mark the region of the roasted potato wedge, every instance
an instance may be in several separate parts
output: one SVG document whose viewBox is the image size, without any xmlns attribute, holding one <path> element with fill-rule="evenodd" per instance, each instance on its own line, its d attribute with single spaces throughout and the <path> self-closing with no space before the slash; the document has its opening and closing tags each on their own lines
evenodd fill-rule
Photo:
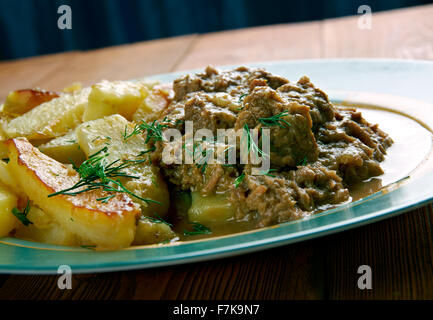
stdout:
<svg viewBox="0 0 433 320">
<path fill-rule="evenodd" d="M 160 114 L 168 105 L 173 98 L 174 94 L 171 84 L 166 84 L 162 85 L 155 85 L 149 92 L 149 93 L 140 105 L 135 113 L 133 114 L 132 119 L 134 122 L 139 123 L 143 120 L 147 122 L 157 119 Z"/>
<path fill-rule="evenodd" d="M 87 105 L 90 88 L 86 88 L 74 94 L 64 94 L 47 102 L 40 104 L 24 114 L 3 124 L 3 129 L 6 135 L 10 138 L 21 137 L 25 137 L 32 140 L 54 138 L 65 134 L 82 122 L 82 117 Z"/>
<path fill-rule="evenodd" d="M 22 115 L 37 106 L 45 102 L 47 102 L 59 96 L 57 93 L 49 91 L 38 89 L 24 89 L 10 92 L 7 97 L 4 104 L 3 109 L 3 113 L 12 117 L 16 117 Z"/>
<path fill-rule="evenodd" d="M 78 143 L 76 135 L 75 130 L 71 130 L 70 132 L 63 136 L 53 139 L 46 143 L 39 146 L 38 147 L 43 153 L 56 160 L 63 163 L 71 163 L 71 161 L 75 164 L 79 164 L 83 162 L 86 158 L 86 156 Z M 1 150 L 1 143 L 0 145 L 0 152 Z"/>
<path fill-rule="evenodd" d="M 0 237 L 4 237 L 8 235 L 18 224 L 18 220 L 12 213 L 13 208 L 17 207 L 18 198 L 15 194 L 11 193 L 5 185 L 0 184 Z"/>
<path fill-rule="evenodd" d="M 114 114 L 119 114 L 125 117 L 126 119 L 131 120 L 132 116 L 140 105 L 148 93 L 148 88 L 139 82 L 125 81 L 120 81 L 110 82 L 105 80 L 101 82 L 93 85 L 89 96 L 89 104 L 87 109 L 85 110 L 83 120 L 86 121 L 98 119 Z"/>
<path fill-rule="evenodd" d="M 22 191 L 17 183 L 16 179 L 14 178 L 13 174 L 10 170 L 10 166 L 4 161 L 0 160 L 0 183 L 6 186 L 13 192 L 17 194 L 23 193 L 22 192 Z M 7 156 L 9 157 L 9 150 Z"/>
<path fill-rule="evenodd" d="M 10 159 L 8 167 L 22 189 L 32 202 L 48 214 L 65 229 L 83 239 L 102 248 L 114 249 L 129 246 L 134 239 L 136 228 L 136 221 L 141 212 L 139 208 L 126 193 L 117 193 L 106 203 L 96 200 L 108 195 L 99 189 L 80 193 L 74 196 L 61 194 L 49 197 L 52 194 L 70 188 L 80 180 L 79 174 L 66 166 L 47 156 L 33 146 L 24 138 L 7 140 L 10 154 Z"/>
<path fill-rule="evenodd" d="M 156 222 L 152 221 L 145 217 L 142 217 L 138 222 L 136 234 L 133 243 L 135 245 L 140 245 L 153 244 L 157 243 L 166 242 L 176 238 L 176 234 L 170 227 L 170 226 L 162 222 Z"/>
<path fill-rule="evenodd" d="M 27 217 L 32 223 L 27 226 L 20 224 L 19 225 L 15 232 L 15 236 L 22 239 L 51 244 L 58 245 L 75 246 L 80 245 L 76 235 L 64 228 L 41 209 L 31 205 Z"/>
<path fill-rule="evenodd" d="M 235 209 L 227 199 L 227 196 L 224 194 L 216 194 L 207 196 L 203 196 L 200 192 L 192 192 L 191 197 L 192 201 L 191 206 L 188 211 L 188 219 L 192 222 L 196 222 L 204 224 L 213 223 L 221 223 L 226 222 L 234 218 L 235 213 Z"/>
</svg>

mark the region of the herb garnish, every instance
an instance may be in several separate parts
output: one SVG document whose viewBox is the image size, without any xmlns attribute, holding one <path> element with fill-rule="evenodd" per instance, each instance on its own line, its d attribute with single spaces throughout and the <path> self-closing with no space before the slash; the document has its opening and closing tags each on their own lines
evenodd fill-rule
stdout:
<svg viewBox="0 0 433 320">
<path fill-rule="evenodd" d="M 17 208 L 13 208 L 12 211 L 12 212 L 16 218 L 17 217 L 24 226 L 28 226 L 29 224 L 33 224 L 27 217 L 30 207 L 29 205 L 30 201 L 28 201 L 26 206 L 22 212 Z"/>
<path fill-rule="evenodd" d="M 156 150 L 156 147 L 154 146 L 146 150 L 140 152 L 137 156 L 138 157 L 142 156 L 150 152 L 152 152 Z"/>
<path fill-rule="evenodd" d="M 307 163 L 307 156 L 303 156 L 305 157 L 298 163 L 298 166 L 305 166 Z"/>
<path fill-rule="evenodd" d="M 236 188 L 240 187 L 239 186 L 243 181 L 245 177 L 245 174 L 244 173 L 242 174 L 235 179 L 235 184 L 234 182 L 235 188 Z"/>
<path fill-rule="evenodd" d="M 238 109 L 238 110 L 242 110 L 244 107 L 244 103 L 243 101 L 246 95 L 247 97 L 248 93 L 246 93 L 241 95 L 240 94 L 238 101 L 238 102 L 242 104 L 243 105 L 239 108 Z"/>
<path fill-rule="evenodd" d="M 185 143 L 183 143 L 182 147 L 188 154 L 192 156 L 193 160 L 195 163 L 196 167 L 200 169 L 201 173 L 204 173 L 207 167 L 209 159 L 212 154 L 211 152 L 207 152 L 207 149 L 202 150 L 202 144 L 197 143 L 199 142 L 194 142 L 192 146 L 193 146 L 193 148 L 192 152 L 187 148 Z"/>
<path fill-rule="evenodd" d="M 210 229 L 207 227 L 199 223 L 194 222 L 190 224 L 193 226 L 193 231 L 183 230 L 183 234 L 186 236 L 196 235 L 205 234 L 210 234 L 212 233 Z"/>
<path fill-rule="evenodd" d="M 136 164 L 144 162 L 146 160 L 122 160 L 118 159 L 108 164 L 106 160 L 108 147 L 105 147 L 92 155 L 77 168 L 73 162 L 73 167 L 79 174 L 81 179 L 76 184 L 69 188 L 47 195 L 50 197 L 62 194 L 65 195 L 75 196 L 81 193 L 93 190 L 100 189 L 107 192 L 124 193 L 148 203 L 149 202 L 161 204 L 159 202 L 154 200 L 143 198 L 133 193 L 124 187 L 119 178 L 126 178 L 139 179 L 140 177 L 130 175 L 122 170 Z M 105 203 L 116 195 L 107 195 L 109 196 L 99 198 L 96 200 Z"/>
<path fill-rule="evenodd" d="M 287 128 L 291 126 L 290 123 L 282 118 L 286 116 L 290 114 L 289 113 L 288 111 L 285 111 L 278 114 L 274 115 L 270 117 L 264 118 L 259 118 L 258 121 L 267 126 L 278 126 L 282 128 Z"/>
<path fill-rule="evenodd" d="M 256 156 L 257 157 L 259 153 L 262 157 L 267 157 L 268 155 L 261 150 L 257 145 L 254 140 L 254 139 L 251 134 L 248 126 L 246 122 L 243 127 L 243 137 L 246 136 L 247 142 L 247 152 L 250 152 L 251 149 L 255 154 Z"/>
<path fill-rule="evenodd" d="M 87 249 L 92 249 L 96 248 L 96 245 L 82 245 L 79 247 Z"/>
<path fill-rule="evenodd" d="M 260 172 L 261 175 L 265 175 L 271 177 L 276 177 L 275 175 L 271 174 L 270 173 L 270 172 L 274 172 L 278 170 L 276 169 L 268 169 L 270 170 Z"/>
<path fill-rule="evenodd" d="M 169 127 L 167 124 L 162 124 L 155 120 L 150 123 L 146 123 L 148 122 L 143 121 L 139 124 L 135 125 L 135 126 L 132 132 L 128 134 L 127 131 L 127 125 L 123 133 L 124 142 L 131 137 L 138 134 L 145 133 L 146 135 L 145 144 L 152 140 L 155 141 L 163 141 L 162 129 Z M 165 117 L 162 122 L 170 122 Z"/>
<path fill-rule="evenodd" d="M 196 167 L 200 169 L 201 173 L 204 173 L 207 167 L 210 156 L 210 153 L 207 153 L 207 150 L 201 150 L 201 144 L 200 147 L 199 146 L 201 152 L 197 154 L 202 157 L 200 158 L 196 161 Z"/>
<path fill-rule="evenodd" d="M 156 217 L 143 216 L 143 217 L 151 222 L 158 223 L 162 223 L 167 225 L 171 227 L 173 227 L 174 226 L 170 223 L 166 221 L 156 213 L 154 211 L 154 214 Z"/>
</svg>

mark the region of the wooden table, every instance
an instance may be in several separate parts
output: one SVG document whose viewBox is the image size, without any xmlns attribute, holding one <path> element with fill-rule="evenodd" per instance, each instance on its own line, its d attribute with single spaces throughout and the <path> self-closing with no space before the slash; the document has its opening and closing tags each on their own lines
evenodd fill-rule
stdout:
<svg viewBox="0 0 433 320">
<path fill-rule="evenodd" d="M 422 299 L 433 299 L 433 210 L 429 205 L 388 220 L 330 236 L 253 254 L 213 261 L 147 270 L 104 274 L 74 275 L 72 290 L 58 290 L 56 276 L 0 276 L 0 299 L 175 299 Z M 38 86 L 49 89 L 59 89 L 75 81 L 89 84 L 104 78 L 111 80 L 135 78 L 160 73 L 204 67 L 209 64 L 218 65 L 285 59 L 352 57 L 375 57 L 421 59 L 433 59 L 433 5 L 373 14 L 372 30 L 360 30 L 357 26 L 358 16 L 314 22 L 271 26 L 200 35 L 192 35 L 109 48 L 87 52 L 73 52 L 0 63 L 0 98 L 3 99 L 9 90 Z M 371 265 L 373 272 L 373 290 L 359 290 L 357 286 L 357 267 L 364 264 Z"/>
</svg>

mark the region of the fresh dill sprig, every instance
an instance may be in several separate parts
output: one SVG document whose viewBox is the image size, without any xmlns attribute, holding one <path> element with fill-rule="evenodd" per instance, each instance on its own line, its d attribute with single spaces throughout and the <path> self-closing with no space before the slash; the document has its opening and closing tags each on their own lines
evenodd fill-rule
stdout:
<svg viewBox="0 0 433 320">
<path fill-rule="evenodd" d="M 137 156 L 138 157 L 145 155 L 148 153 L 152 152 L 156 150 L 156 147 L 154 146 L 146 150 L 140 152 Z"/>
<path fill-rule="evenodd" d="M 199 153 L 195 153 L 195 147 L 194 150 L 194 161 L 196 161 L 196 167 L 200 169 L 201 173 L 204 173 L 207 167 L 210 156 L 210 153 L 207 152 L 207 150 L 202 150 L 201 145 L 197 148 L 201 149 L 198 151 L 200 151 Z M 198 159 L 197 160 L 195 156 L 197 154 L 198 154 L 200 158 Z"/>
<path fill-rule="evenodd" d="M 139 126 L 143 132 L 145 132 L 146 136 L 145 143 L 147 143 L 151 140 L 156 141 L 162 141 L 163 139 L 162 131 L 163 129 L 168 127 L 168 125 L 166 124 L 162 124 L 155 120 L 151 123 L 147 123 L 143 121 L 142 122 Z"/>
<path fill-rule="evenodd" d="M 291 126 L 290 123 L 282 118 L 286 116 L 290 114 L 289 113 L 288 111 L 285 111 L 278 114 L 274 115 L 270 117 L 263 118 L 259 118 L 258 121 L 263 124 L 267 126 L 278 126 L 282 128 L 287 128 Z"/>
<path fill-rule="evenodd" d="M 13 208 L 12 211 L 13 215 L 25 226 L 29 226 L 27 225 L 32 224 L 34 223 L 30 221 L 27 216 L 29 212 L 30 206 L 30 201 L 28 201 L 26 206 L 23 211 L 21 211 L 17 208 Z"/>
<path fill-rule="evenodd" d="M 260 172 L 261 175 L 265 175 L 271 177 L 277 177 L 274 175 L 270 173 L 273 172 L 277 171 L 277 169 L 276 169 L 268 169 L 270 170 Z"/>
<path fill-rule="evenodd" d="M 95 246 L 97 245 L 82 245 L 79 247 L 86 249 L 91 249 L 91 250 L 97 247 Z"/>
<path fill-rule="evenodd" d="M 243 181 L 245 177 L 245 174 L 243 173 L 235 179 L 235 184 L 234 182 L 235 188 L 236 188 L 240 187 L 239 186 Z"/>
<path fill-rule="evenodd" d="M 242 110 L 244 107 L 244 99 L 246 95 L 247 97 L 248 93 L 246 93 L 241 95 L 240 94 L 238 101 L 241 105 L 240 109 L 239 107 L 238 110 Z"/>
<path fill-rule="evenodd" d="M 243 137 L 246 136 L 247 142 L 247 152 L 251 152 L 249 151 L 252 150 L 256 156 L 256 158 L 259 154 L 263 157 L 267 157 L 268 155 L 259 148 L 255 142 L 254 139 L 251 134 L 248 126 L 246 122 L 243 127 Z"/>
<path fill-rule="evenodd" d="M 298 166 L 304 166 L 306 165 L 308 160 L 306 155 L 305 157 L 304 155 L 304 157 L 298 164 Z"/>
<path fill-rule="evenodd" d="M 140 133 L 141 132 L 139 127 L 137 124 L 134 128 L 132 132 L 128 134 L 128 125 L 125 125 L 124 131 L 123 133 L 123 137 L 124 141 L 128 140 L 131 137 Z"/>
<path fill-rule="evenodd" d="M 118 159 L 108 164 L 106 160 L 108 147 L 105 147 L 92 155 L 78 167 L 72 163 L 73 167 L 80 175 L 80 179 L 76 184 L 71 187 L 48 195 L 50 197 L 62 194 L 63 195 L 75 196 L 81 193 L 93 190 L 100 189 L 106 192 L 120 193 L 124 193 L 148 203 L 156 203 L 160 204 L 160 202 L 150 199 L 143 198 L 137 195 L 125 188 L 119 179 L 121 177 L 134 179 L 138 179 L 141 177 L 130 175 L 122 170 L 136 164 L 142 163 L 147 160 L 122 160 Z M 115 196 L 113 195 L 107 195 L 109 196 L 99 198 L 96 200 L 106 203 Z"/>
<path fill-rule="evenodd" d="M 191 231 L 185 230 L 184 228 L 183 233 L 186 236 L 196 235 L 205 234 L 210 234 L 212 233 L 210 229 L 207 227 L 199 223 L 194 222 L 192 223 L 191 223 L 193 230 Z"/>
<path fill-rule="evenodd" d="M 163 135 L 162 130 L 165 128 L 170 127 L 166 124 L 161 123 L 156 120 L 151 121 L 153 122 L 148 123 L 143 120 L 140 124 L 136 124 L 132 132 L 128 134 L 126 125 L 123 133 L 123 137 L 124 141 L 128 140 L 132 136 L 140 134 L 146 134 L 145 143 L 147 143 L 152 140 L 154 142 L 163 140 Z M 162 122 L 170 122 L 165 117 Z"/>
<path fill-rule="evenodd" d="M 154 214 L 156 217 L 142 216 L 146 219 L 152 222 L 157 223 L 162 223 L 167 225 L 171 227 L 173 227 L 174 226 L 170 223 L 166 221 L 156 213 L 154 211 Z"/>
<path fill-rule="evenodd" d="M 182 148 L 186 151 L 185 152 L 192 156 L 193 160 L 194 164 L 195 162 L 196 167 L 200 169 L 201 173 L 204 173 L 207 167 L 209 159 L 211 155 L 211 152 L 207 152 L 207 150 L 206 149 L 202 150 L 202 145 L 197 142 L 193 142 L 192 147 L 192 153 L 187 147 L 185 143 L 182 144 Z"/>
</svg>

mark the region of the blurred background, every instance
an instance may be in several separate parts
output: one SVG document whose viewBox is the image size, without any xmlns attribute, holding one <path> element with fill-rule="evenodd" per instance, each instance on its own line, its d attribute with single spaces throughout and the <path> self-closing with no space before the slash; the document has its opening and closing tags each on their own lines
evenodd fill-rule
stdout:
<svg viewBox="0 0 433 320">
<path fill-rule="evenodd" d="M 325 1 L 313 0 L 204 0 L 0 0 L 0 60 L 12 59 L 73 50 L 83 50 L 194 33 L 202 33 L 255 26 L 316 20 L 357 14 L 358 6 L 369 5 L 373 12 L 433 3 L 433 0 L 329 0 Z M 72 30 L 60 30 L 56 24 L 61 14 L 57 14 L 58 7 L 66 4 L 72 8 Z"/>
</svg>

